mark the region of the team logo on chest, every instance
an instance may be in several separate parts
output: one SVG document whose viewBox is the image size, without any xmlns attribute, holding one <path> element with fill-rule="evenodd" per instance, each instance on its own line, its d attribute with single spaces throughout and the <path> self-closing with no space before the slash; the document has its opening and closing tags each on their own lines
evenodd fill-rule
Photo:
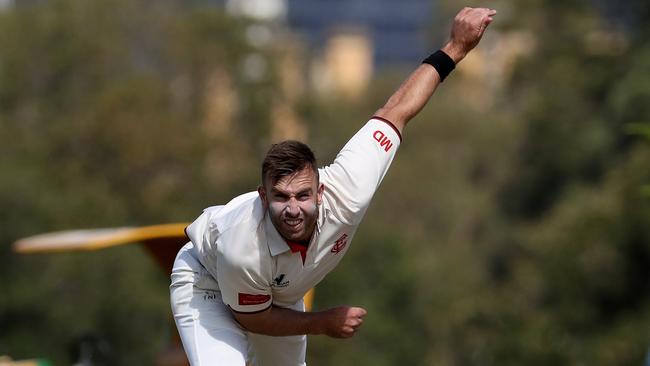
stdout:
<svg viewBox="0 0 650 366">
<path fill-rule="evenodd" d="M 343 234 L 339 239 L 337 239 L 333 246 L 331 250 L 331 253 L 337 254 L 343 250 L 346 247 L 347 243 L 347 238 L 348 238 L 347 234 Z"/>
</svg>

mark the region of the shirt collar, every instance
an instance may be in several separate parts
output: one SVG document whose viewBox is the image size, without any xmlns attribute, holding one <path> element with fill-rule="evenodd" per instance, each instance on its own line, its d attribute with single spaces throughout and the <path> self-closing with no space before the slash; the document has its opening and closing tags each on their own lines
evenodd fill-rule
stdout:
<svg viewBox="0 0 650 366">
<path fill-rule="evenodd" d="M 265 229 L 267 241 L 271 255 L 275 256 L 285 252 L 289 250 L 289 247 L 284 239 L 279 233 L 271 221 L 268 211 L 266 211 L 264 220 L 265 222 Z"/>
</svg>

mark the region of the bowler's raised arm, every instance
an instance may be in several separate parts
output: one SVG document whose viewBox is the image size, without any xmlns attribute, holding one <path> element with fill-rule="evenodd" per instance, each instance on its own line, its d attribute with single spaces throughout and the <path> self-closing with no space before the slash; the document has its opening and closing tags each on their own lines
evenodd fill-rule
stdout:
<svg viewBox="0 0 650 366">
<path fill-rule="evenodd" d="M 469 8 L 465 7 L 456 15 L 452 28 L 449 42 L 439 51 L 433 54 L 420 65 L 388 100 L 386 104 L 375 113 L 376 116 L 381 117 L 393 123 L 397 129 L 401 132 L 410 119 L 414 117 L 425 105 L 439 84 L 454 67 L 459 62 L 479 43 L 487 27 L 493 20 L 496 10 L 485 8 Z"/>
</svg>

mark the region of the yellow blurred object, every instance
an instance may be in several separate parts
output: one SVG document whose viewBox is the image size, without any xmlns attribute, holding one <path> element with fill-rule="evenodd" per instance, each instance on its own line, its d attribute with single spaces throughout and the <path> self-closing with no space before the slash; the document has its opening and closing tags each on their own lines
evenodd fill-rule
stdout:
<svg viewBox="0 0 650 366">
<path fill-rule="evenodd" d="M 311 311 L 313 307 L 313 303 L 315 290 L 316 289 L 312 288 L 304 295 L 303 299 L 306 311 Z"/>
<path fill-rule="evenodd" d="M 79 251 L 92 251 L 132 243 L 141 243 L 148 252 L 167 273 L 171 273 L 172 266 L 177 253 L 184 244 L 189 240 L 186 236 L 184 230 L 188 223 L 172 223 L 140 227 L 131 227 L 62 231 L 42 234 L 18 240 L 14 245 L 14 250 L 19 253 L 29 254 L 34 253 L 45 253 Z"/>
<path fill-rule="evenodd" d="M 190 223 L 171 223 L 150 226 L 76 230 L 72 230 L 47 233 L 20 239 L 14 243 L 14 251 L 22 254 L 68 252 L 73 251 L 91 251 L 113 247 L 126 244 L 141 243 L 162 268 L 169 274 L 172 268 L 175 257 L 180 248 L 189 241 L 184 230 Z M 307 312 L 312 310 L 314 289 L 312 288 L 303 298 Z"/>
<path fill-rule="evenodd" d="M 187 240 L 184 229 L 190 223 L 171 223 L 151 226 L 80 230 L 73 230 L 49 233 L 33 236 L 18 240 L 14 245 L 15 251 L 19 253 L 51 252 L 85 250 L 96 250 L 129 243 L 161 239 L 167 239 L 171 241 L 179 241 L 184 244 Z"/>
<path fill-rule="evenodd" d="M 9 356 L 0 356 L 0 366 L 51 366 L 51 363 L 49 361 L 42 359 L 36 359 L 17 361 L 12 360 Z"/>
</svg>

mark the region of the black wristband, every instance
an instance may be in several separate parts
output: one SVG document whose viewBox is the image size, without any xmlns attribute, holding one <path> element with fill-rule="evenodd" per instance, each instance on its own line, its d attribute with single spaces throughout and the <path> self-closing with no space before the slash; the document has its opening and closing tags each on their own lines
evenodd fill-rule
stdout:
<svg viewBox="0 0 650 366">
<path fill-rule="evenodd" d="M 455 63 L 451 57 L 441 50 L 438 50 L 421 62 L 426 63 L 432 65 L 437 71 L 440 77 L 442 83 L 452 70 L 453 71 L 455 67 Z"/>
</svg>

